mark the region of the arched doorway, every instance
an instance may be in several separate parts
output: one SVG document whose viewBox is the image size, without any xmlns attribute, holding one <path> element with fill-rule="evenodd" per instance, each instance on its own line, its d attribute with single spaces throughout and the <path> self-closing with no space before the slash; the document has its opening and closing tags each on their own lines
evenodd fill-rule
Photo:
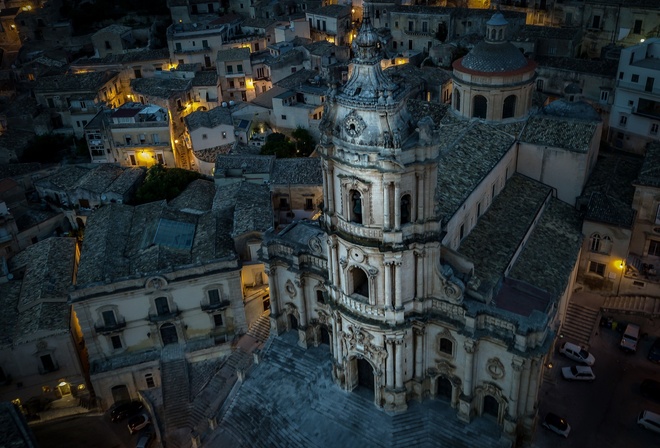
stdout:
<svg viewBox="0 0 660 448">
<path fill-rule="evenodd" d="M 330 345 L 330 336 L 328 331 L 326 327 L 322 326 L 320 330 L 321 332 L 321 344 Z"/>
<path fill-rule="evenodd" d="M 353 294 L 357 294 L 369 299 L 369 284 L 367 274 L 361 269 L 356 267 L 351 270 L 353 290 Z"/>
<path fill-rule="evenodd" d="M 297 330 L 298 328 L 298 321 L 296 318 L 293 314 L 289 314 L 288 316 L 289 318 L 290 330 Z"/>
<path fill-rule="evenodd" d="M 350 208 L 349 213 L 350 221 L 358 224 L 362 224 L 362 198 L 360 192 L 356 190 L 350 190 L 349 192 Z"/>
<path fill-rule="evenodd" d="M 403 225 L 411 222 L 411 207 L 412 201 L 410 195 L 406 194 L 407 195 L 402 196 L 400 203 L 400 215 L 401 225 Z"/>
<path fill-rule="evenodd" d="M 176 328 L 173 323 L 164 323 L 160 328 L 160 332 L 163 345 L 174 344 L 178 343 L 178 337 L 177 333 Z"/>
<path fill-rule="evenodd" d="M 490 395 L 485 395 L 483 403 L 483 410 L 482 415 L 488 415 L 498 418 L 499 410 L 499 403 L 494 397 Z"/>
<path fill-rule="evenodd" d="M 510 95 L 505 98 L 503 103 L 503 107 L 502 118 L 510 118 L 515 116 L 516 102 L 516 95 Z"/>
<path fill-rule="evenodd" d="M 370 363 L 366 359 L 362 358 L 357 358 L 358 382 L 358 388 L 364 391 L 369 391 L 372 395 L 374 391 L 374 375 L 373 368 Z"/>
<path fill-rule="evenodd" d="M 437 387 L 436 394 L 437 398 L 442 399 L 440 400 L 451 402 L 453 389 L 453 385 L 449 379 L 445 377 L 439 377 L 437 380 Z"/>
<path fill-rule="evenodd" d="M 130 395 L 127 386 L 123 385 L 117 385 L 119 386 L 114 386 L 111 390 L 114 403 L 117 403 L 126 401 L 130 401 Z"/>
</svg>

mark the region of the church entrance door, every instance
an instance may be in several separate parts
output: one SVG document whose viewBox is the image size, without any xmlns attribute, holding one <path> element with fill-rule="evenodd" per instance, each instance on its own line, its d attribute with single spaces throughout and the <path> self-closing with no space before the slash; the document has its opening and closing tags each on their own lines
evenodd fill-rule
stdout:
<svg viewBox="0 0 660 448">
<path fill-rule="evenodd" d="M 321 327 L 321 344 L 330 345 L 330 337 L 327 328 L 323 327 Z"/>
<path fill-rule="evenodd" d="M 362 358 L 357 360 L 358 378 L 358 387 L 374 392 L 374 374 L 373 369 L 371 365 L 366 359 Z"/>
<path fill-rule="evenodd" d="M 451 401 L 453 389 L 452 382 L 451 384 L 450 380 L 444 377 L 439 377 L 437 380 L 437 388 L 436 397 L 444 401 Z"/>
<path fill-rule="evenodd" d="M 485 395 L 483 405 L 483 410 L 482 415 L 490 415 L 498 419 L 499 407 L 499 403 L 494 397 L 490 395 Z"/>
<path fill-rule="evenodd" d="M 292 330 L 297 330 L 298 328 L 298 322 L 296 318 L 293 314 L 289 314 L 289 318 L 290 328 Z"/>
</svg>

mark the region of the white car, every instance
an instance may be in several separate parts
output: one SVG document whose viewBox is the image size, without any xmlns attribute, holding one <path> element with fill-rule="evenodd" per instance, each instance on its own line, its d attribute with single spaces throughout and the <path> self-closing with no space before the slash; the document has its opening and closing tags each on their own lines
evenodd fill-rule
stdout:
<svg viewBox="0 0 660 448">
<path fill-rule="evenodd" d="M 595 380 L 595 375 L 590 367 L 586 366 L 571 366 L 562 368 L 562 375 L 564 379 L 572 381 L 573 380 L 591 381 Z"/>
<path fill-rule="evenodd" d="M 563 418 L 553 413 L 547 413 L 542 424 L 544 427 L 566 438 L 570 434 L 571 428 L 567 421 Z"/>
<path fill-rule="evenodd" d="M 575 344 L 568 342 L 564 342 L 561 346 L 559 351 L 568 358 L 573 360 L 590 366 L 594 365 L 595 361 L 595 357 L 587 351 L 581 347 Z"/>
<path fill-rule="evenodd" d="M 655 432 L 660 433 L 660 415 L 649 411 L 642 411 L 639 415 L 637 421 L 638 425 L 644 428 Z"/>
</svg>

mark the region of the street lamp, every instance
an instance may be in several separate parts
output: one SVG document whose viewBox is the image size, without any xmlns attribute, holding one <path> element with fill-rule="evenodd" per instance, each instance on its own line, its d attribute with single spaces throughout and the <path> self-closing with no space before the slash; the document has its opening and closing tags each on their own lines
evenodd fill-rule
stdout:
<svg viewBox="0 0 660 448">
<path fill-rule="evenodd" d="M 616 296 L 619 296 L 620 289 L 625 270 L 625 260 L 622 259 L 620 263 L 619 264 L 619 268 L 621 272 L 620 272 L 619 276 L 619 280 L 616 293 Z"/>
</svg>

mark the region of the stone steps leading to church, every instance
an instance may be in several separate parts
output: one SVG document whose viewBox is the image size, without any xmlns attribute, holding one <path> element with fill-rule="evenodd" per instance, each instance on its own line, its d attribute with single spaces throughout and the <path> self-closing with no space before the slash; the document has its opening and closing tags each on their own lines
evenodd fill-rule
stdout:
<svg viewBox="0 0 660 448">
<path fill-rule="evenodd" d="M 585 347 L 589 347 L 589 342 L 595 326 L 598 314 L 598 310 L 575 304 L 570 302 L 567 310 L 565 319 L 561 328 L 561 333 L 564 339 L 578 344 Z"/>
</svg>

